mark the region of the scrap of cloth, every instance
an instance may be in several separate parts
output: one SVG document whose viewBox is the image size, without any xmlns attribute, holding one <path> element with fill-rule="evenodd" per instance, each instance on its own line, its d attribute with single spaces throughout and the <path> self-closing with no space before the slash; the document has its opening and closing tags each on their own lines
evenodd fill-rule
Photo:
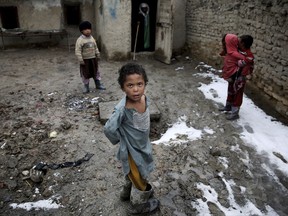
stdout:
<svg viewBox="0 0 288 216">
<path fill-rule="evenodd" d="M 74 162 L 66 162 L 58 164 L 55 163 L 49 164 L 41 162 L 37 164 L 34 168 L 35 170 L 39 170 L 44 171 L 48 169 L 49 168 L 55 170 L 61 168 L 71 167 L 75 167 L 80 165 L 84 162 L 87 161 L 91 160 L 89 159 L 95 154 L 89 153 L 87 153 L 84 157 Z"/>
</svg>

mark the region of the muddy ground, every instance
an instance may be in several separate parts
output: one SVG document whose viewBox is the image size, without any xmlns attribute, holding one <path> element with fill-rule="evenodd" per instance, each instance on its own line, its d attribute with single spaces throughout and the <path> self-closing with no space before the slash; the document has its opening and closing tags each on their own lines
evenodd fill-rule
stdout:
<svg viewBox="0 0 288 216">
<path fill-rule="evenodd" d="M 123 179 L 121 165 L 115 158 L 118 146 L 111 145 L 103 133 L 103 126 L 99 119 L 98 102 L 109 101 L 119 100 L 123 96 L 116 81 L 118 68 L 126 62 L 100 61 L 103 82 L 108 89 L 104 91 L 94 90 L 94 85 L 91 81 L 93 92 L 86 95 L 82 95 L 82 85 L 79 75 L 78 64 L 73 52 L 58 48 L 48 49 L 6 50 L 0 52 L 0 114 L 1 118 L 0 127 L 0 215 L 103 215 L 108 216 L 125 215 L 129 202 L 121 202 L 118 197 Z M 276 170 L 277 177 L 281 184 L 277 183 L 274 177 L 267 174 L 260 164 L 264 163 L 273 168 L 264 155 L 259 155 L 250 147 L 244 144 L 240 138 L 241 128 L 226 120 L 224 115 L 217 111 L 217 104 L 206 99 L 197 88 L 201 83 L 209 83 L 210 79 L 192 75 L 200 72 L 194 69 L 198 63 L 186 59 L 185 56 L 179 57 L 170 65 L 166 65 L 147 57 L 137 57 L 137 62 L 143 65 L 147 70 L 149 81 L 147 88 L 147 94 L 157 105 L 162 114 L 160 120 L 151 124 L 151 140 L 157 140 L 167 129 L 169 124 L 175 123 L 180 116 L 186 115 L 188 125 L 200 130 L 207 126 L 216 132 L 212 135 L 207 133 L 201 139 L 174 146 L 153 145 L 156 168 L 152 174 L 150 181 L 154 187 L 156 196 L 160 199 L 161 207 L 153 215 L 198 215 L 191 202 L 202 197 L 202 193 L 196 186 L 197 181 L 212 187 L 218 192 L 218 201 L 227 208 L 231 207 L 228 198 L 228 191 L 218 173 L 223 173 L 223 178 L 235 181 L 236 185 L 232 190 L 238 204 L 242 206 L 249 200 L 259 209 L 265 213 L 265 205 L 269 205 L 280 215 L 288 215 L 287 195 L 288 183 L 287 176 Z M 29 179 L 25 179 L 25 172 L 35 165 L 44 162 L 49 164 L 75 161 L 84 157 L 88 153 L 94 154 L 91 158 L 78 166 L 55 169 L 48 169 L 41 183 L 36 183 Z M 63 206 L 57 209 L 37 210 L 33 208 L 29 211 L 11 207 L 11 203 L 33 202 L 51 199 Z M 209 206 L 213 215 L 223 215 L 220 209 L 211 202 Z M 219 161 L 219 156 L 228 158 L 230 163 L 226 169 Z M 247 188 L 243 193 L 237 184 Z M 54 138 L 50 136 L 53 131 L 58 132 Z M 185 70 L 174 70 L 183 66 Z M 239 148 L 232 152 L 231 147 Z M 247 156 L 251 161 L 244 160 Z"/>
</svg>

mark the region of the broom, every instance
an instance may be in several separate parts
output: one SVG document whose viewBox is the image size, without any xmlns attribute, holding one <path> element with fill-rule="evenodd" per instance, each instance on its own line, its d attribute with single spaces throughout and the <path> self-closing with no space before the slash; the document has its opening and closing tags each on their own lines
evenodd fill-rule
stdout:
<svg viewBox="0 0 288 216">
<path fill-rule="evenodd" d="M 138 34 L 140 22 L 138 20 L 137 24 L 136 35 L 135 41 L 134 48 L 133 60 L 137 60 L 135 58 L 136 49 Z"/>
</svg>

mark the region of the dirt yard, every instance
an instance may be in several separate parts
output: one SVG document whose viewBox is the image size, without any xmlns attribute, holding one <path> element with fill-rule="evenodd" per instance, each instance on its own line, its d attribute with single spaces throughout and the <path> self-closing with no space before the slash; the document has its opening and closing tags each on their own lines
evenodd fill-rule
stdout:
<svg viewBox="0 0 288 216">
<path fill-rule="evenodd" d="M 5 216 L 28 215 L 82 215 L 125 216 L 129 202 L 119 201 L 120 186 L 124 182 L 121 165 L 115 158 L 118 146 L 111 145 L 103 133 L 103 125 L 99 120 L 98 102 L 113 101 L 121 99 L 123 94 L 117 83 L 117 71 L 125 62 L 100 61 L 100 68 L 103 82 L 107 89 L 106 91 L 95 90 L 94 83 L 90 82 L 92 93 L 82 95 L 82 85 L 79 75 L 78 64 L 73 52 L 56 48 L 44 49 L 10 50 L 0 51 L 0 114 L 1 118 L 0 127 L 0 214 Z M 218 173 L 223 173 L 224 178 L 235 181 L 236 185 L 231 190 L 238 205 L 244 206 L 248 199 L 265 214 L 267 205 L 271 206 L 279 215 L 288 215 L 288 178 L 279 171 L 276 176 L 281 185 L 275 181 L 275 177 L 268 175 L 261 165 L 263 161 L 271 168 L 264 155 L 259 155 L 240 139 L 241 128 L 236 127 L 217 111 L 217 105 L 211 101 L 207 100 L 197 88 L 201 83 L 210 83 L 209 79 L 192 75 L 200 72 L 194 69 L 199 64 L 182 56 L 173 61 L 172 65 L 166 65 L 147 57 L 138 57 L 137 62 L 146 68 L 149 80 L 146 93 L 157 105 L 162 114 L 160 120 L 151 124 L 151 140 L 156 140 L 181 116 L 187 116 L 187 124 L 197 129 L 210 128 L 216 133 L 212 135 L 208 133 L 201 139 L 178 145 L 153 145 L 156 168 L 150 180 L 161 203 L 159 210 L 152 215 L 166 216 L 173 215 L 182 216 L 199 215 L 191 203 L 204 196 L 195 184 L 201 182 L 212 187 L 217 191 L 219 203 L 226 208 L 233 207 L 228 198 L 229 192 Z M 74 167 L 59 167 L 55 169 L 48 168 L 42 182 L 36 183 L 27 177 L 27 171 L 41 162 L 49 164 L 69 164 L 84 157 L 87 153 L 94 154 L 90 159 Z M 28 211 L 21 208 L 12 208 L 12 203 L 16 204 L 52 199 L 61 207 L 54 209 L 39 209 L 33 208 Z M 213 215 L 223 215 L 222 211 L 213 203 L 209 203 L 209 208 Z M 220 156 L 232 159 L 229 167 L 225 168 L 219 161 Z M 247 156 L 250 160 L 248 164 L 242 159 Z M 243 192 L 238 185 L 241 185 L 247 189 Z M 239 148 L 239 151 L 231 151 L 232 147 Z M 174 70 L 183 66 L 185 70 Z M 243 215 L 240 210 L 238 215 Z M 185 140 L 185 136 L 179 138 Z"/>
</svg>

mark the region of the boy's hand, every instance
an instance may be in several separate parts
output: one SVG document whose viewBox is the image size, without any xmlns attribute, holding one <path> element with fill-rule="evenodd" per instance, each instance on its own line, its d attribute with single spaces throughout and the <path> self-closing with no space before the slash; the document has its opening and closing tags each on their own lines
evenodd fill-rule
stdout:
<svg viewBox="0 0 288 216">
<path fill-rule="evenodd" d="M 244 67 L 246 64 L 247 63 L 243 60 L 238 60 L 237 65 L 240 67 Z"/>
<path fill-rule="evenodd" d="M 252 76 L 253 75 L 250 74 L 246 75 L 246 79 L 249 80 L 253 79 L 252 78 Z"/>
</svg>

